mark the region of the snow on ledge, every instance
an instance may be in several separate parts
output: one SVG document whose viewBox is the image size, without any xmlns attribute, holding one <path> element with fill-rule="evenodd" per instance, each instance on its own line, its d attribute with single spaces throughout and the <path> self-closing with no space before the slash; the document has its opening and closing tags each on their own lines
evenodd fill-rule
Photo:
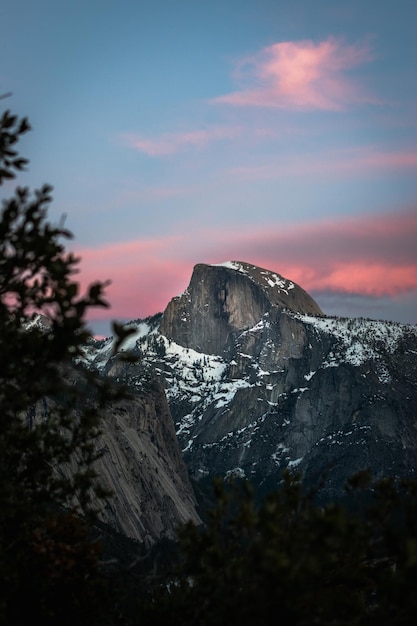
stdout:
<svg viewBox="0 0 417 626">
<path fill-rule="evenodd" d="M 242 265 L 241 263 L 234 261 L 226 261 L 221 263 L 215 264 L 211 264 L 211 266 L 216 267 L 224 267 L 238 271 L 243 274 L 247 274 L 248 273 Z"/>
</svg>

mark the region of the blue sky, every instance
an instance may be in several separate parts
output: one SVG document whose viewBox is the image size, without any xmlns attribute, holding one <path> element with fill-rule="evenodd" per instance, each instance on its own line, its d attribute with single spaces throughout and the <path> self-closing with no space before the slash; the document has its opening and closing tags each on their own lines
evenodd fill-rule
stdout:
<svg viewBox="0 0 417 626">
<path fill-rule="evenodd" d="M 18 181 L 34 188 L 47 181 L 55 187 L 50 217 L 57 222 L 66 213 L 66 226 L 76 234 L 72 246 L 82 257 L 80 280 L 85 284 L 96 279 L 112 279 L 108 294 L 113 309 L 92 316 L 94 331 L 107 333 L 109 318 L 134 319 L 163 310 L 170 299 L 186 288 L 195 262 L 215 263 L 233 259 L 256 263 L 293 279 L 312 294 L 326 313 L 417 322 L 417 36 L 417 2 L 413 0 L 295 0 L 167 1 L 16 0 L 0 7 L 1 43 L 0 93 L 14 93 L 0 104 L 30 118 L 33 130 L 21 143 L 21 151 L 31 159 L 30 170 Z"/>
</svg>

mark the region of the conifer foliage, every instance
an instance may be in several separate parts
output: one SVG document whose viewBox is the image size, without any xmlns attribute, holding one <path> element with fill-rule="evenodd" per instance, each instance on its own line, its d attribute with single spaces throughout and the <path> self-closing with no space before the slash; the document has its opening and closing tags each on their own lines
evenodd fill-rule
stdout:
<svg viewBox="0 0 417 626">
<path fill-rule="evenodd" d="M 413 481 L 388 479 L 372 482 L 369 472 L 364 471 L 352 478 L 347 486 L 346 500 L 321 506 L 315 502 L 315 494 L 306 492 L 299 477 L 286 472 L 279 488 L 257 505 L 250 486 L 246 483 L 225 484 L 221 480 L 215 483 L 216 502 L 208 517 L 206 526 L 200 529 L 190 523 L 179 532 L 182 560 L 176 574 L 172 573 L 168 583 L 155 589 L 147 616 L 169 626 L 214 626 L 230 624 L 268 626 L 273 623 L 295 626 L 323 625 L 368 626 L 407 626 L 415 623 L 417 612 L 415 581 L 417 577 L 417 484 Z"/>
<path fill-rule="evenodd" d="M 94 516 L 98 503 L 103 494 L 93 467 L 97 454 L 94 443 L 100 428 L 99 417 L 100 409 L 113 394 L 108 385 L 79 375 L 74 368 L 74 359 L 89 336 L 85 316 L 90 307 L 107 306 L 103 298 L 104 283 L 93 284 L 83 296 L 74 277 L 79 259 L 66 251 L 62 241 L 72 236 L 66 229 L 47 222 L 47 209 L 51 199 L 51 187 L 46 185 L 32 194 L 26 187 L 17 186 L 12 197 L 3 201 L 0 222 L 0 577 L 0 623 L 11 624 L 40 623 L 44 624 L 89 623 L 90 610 L 98 611 L 95 620 L 106 605 L 100 590 L 103 584 L 99 564 L 99 545 L 90 540 L 85 522 Z M 0 186 L 14 178 L 28 163 L 17 154 L 16 143 L 29 129 L 29 122 L 6 111 L 0 118 Z"/>
</svg>

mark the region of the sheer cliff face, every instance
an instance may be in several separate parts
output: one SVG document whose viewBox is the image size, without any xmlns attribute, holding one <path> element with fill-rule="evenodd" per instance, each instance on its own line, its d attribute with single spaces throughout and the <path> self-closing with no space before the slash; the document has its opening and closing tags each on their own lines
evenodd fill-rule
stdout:
<svg viewBox="0 0 417 626">
<path fill-rule="evenodd" d="M 101 432 L 95 444 L 100 456 L 94 465 L 100 483 L 110 494 L 104 507 L 100 504 L 99 518 L 117 531 L 148 546 L 163 538 L 176 538 L 176 528 L 190 520 L 198 524 L 202 523 L 196 511 L 196 500 L 175 431 L 174 425 L 163 387 L 156 379 L 144 380 L 143 375 L 135 388 L 128 389 L 124 398 L 114 402 L 102 411 L 100 428 Z M 106 375 L 127 384 L 126 368 L 133 367 L 112 357 L 103 364 Z M 68 380 L 85 387 L 86 398 L 89 393 L 89 388 L 80 369 L 69 369 L 67 373 Z M 53 409 L 54 402 L 47 398 L 34 408 L 33 419 L 43 419 L 44 412 Z M 59 469 L 71 474 L 71 465 Z"/>
<path fill-rule="evenodd" d="M 196 524 L 200 521 L 195 509 L 196 501 L 176 436 L 174 426 L 163 388 L 154 381 L 148 388 L 107 409 L 102 422 L 102 434 L 97 444 L 103 454 L 96 466 L 101 482 L 113 493 L 100 518 L 125 535 L 150 545 L 163 537 L 175 538 L 177 527 L 192 519 Z"/>
<path fill-rule="evenodd" d="M 230 262 L 222 265 L 210 265 L 200 264 L 195 266 L 189 287 L 182 295 L 172 300 L 166 308 L 161 323 L 160 332 L 180 345 L 209 354 L 221 354 L 230 351 L 235 334 L 253 326 L 269 311 L 274 308 L 315 315 L 322 315 L 320 308 L 307 293 L 294 283 L 273 272 L 243 262 Z"/>
</svg>

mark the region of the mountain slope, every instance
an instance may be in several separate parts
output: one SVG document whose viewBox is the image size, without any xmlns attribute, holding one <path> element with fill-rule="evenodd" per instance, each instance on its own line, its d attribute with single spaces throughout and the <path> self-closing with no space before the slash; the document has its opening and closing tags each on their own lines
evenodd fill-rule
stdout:
<svg viewBox="0 0 417 626">
<path fill-rule="evenodd" d="M 162 538 L 175 539 L 178 526 L 191 520 L 198 525 L 201 521 L 196 509 L 197 503 L 176 435 L 165 392 L 159 381 L 152 376 L 142 376 L 139 384 L 132 388 L 125 375 L 131 364 L 123 361 L 114 355 L 111 345 L 106 357 L 106 374 L 124 382 L 123 393 L 101 410 L 100 433 L 93 443 L 100 457 L 94 462 L 94 470 L 98 475 L 100 484 L 109 494 L 105 501 L 99 501 L 99 519 L 118 532 L 149 547 Z M 78 389 L 80 402 L 91 402 L 94 392 L 84 369 L 79 363 L 65 369 L 65 376 L 70 385 Z M 32 423 L 44 420 L 63 399 L 59 398 L 44 397 L 32 407 L 26 418 L 30 428 Z M 77 468 L 78 460 L 74 459 L 73 463 L 56 467 L 58 472 L 70 477 Z M 101 342 L 86 346 L 84 365 L 90 366 L 89 359 L 96 351 Z M 39 316 L 34 322 L 48 332 L 48 326 Z"/>
<path fill-rule="evenodd" d="M 274 273 L 245 263 L 231 262 L 219 266 L 197 265 L 188 289 L 168 305 L 163 315 L 132 323 L 136 330 L 130 346 L 141 359 L 128 373 L 129 384 L 138 384 L 146 372 L 153 371 L 163 384 L 189 472 L 195 480 L 210 480 L 215 474 L 247 476 L 262 490 L 276 487 L 284 468 L 297 468 L 312 485 L 326 472 L 326 490 L 329 495 L 340 493 L 346 478 L 356 470 L 369 467 L 376 477 L 388 474 L 411 475 L 417 467 L 417 431 L 415 427 L 417 399 L 417 327 L 360 319 L 337 319 L 325 317 L 312 298 L 295 284 Z M 108 367 L 109 341 L 89 354 L 91 365 L 105 372 Z"/>
<path fill-rule="evenodd" d="M 103 417 L 102 425 L 103 433 L 98 443 L 103 454 L 95 466 L 103 485 L 109 488 L 112 494 L 100 519 L 123 534 L 149 545 L 165 537 L 172 538 L 176 537 L 176 528 L 190 520 L 199 524 L 200 520 L 196 510 L 196 501 L 175 433 L 174 426 L 164 392 L 157 380 L 152 382 L 140 391 L 108 408 Z"/>
</svg>

